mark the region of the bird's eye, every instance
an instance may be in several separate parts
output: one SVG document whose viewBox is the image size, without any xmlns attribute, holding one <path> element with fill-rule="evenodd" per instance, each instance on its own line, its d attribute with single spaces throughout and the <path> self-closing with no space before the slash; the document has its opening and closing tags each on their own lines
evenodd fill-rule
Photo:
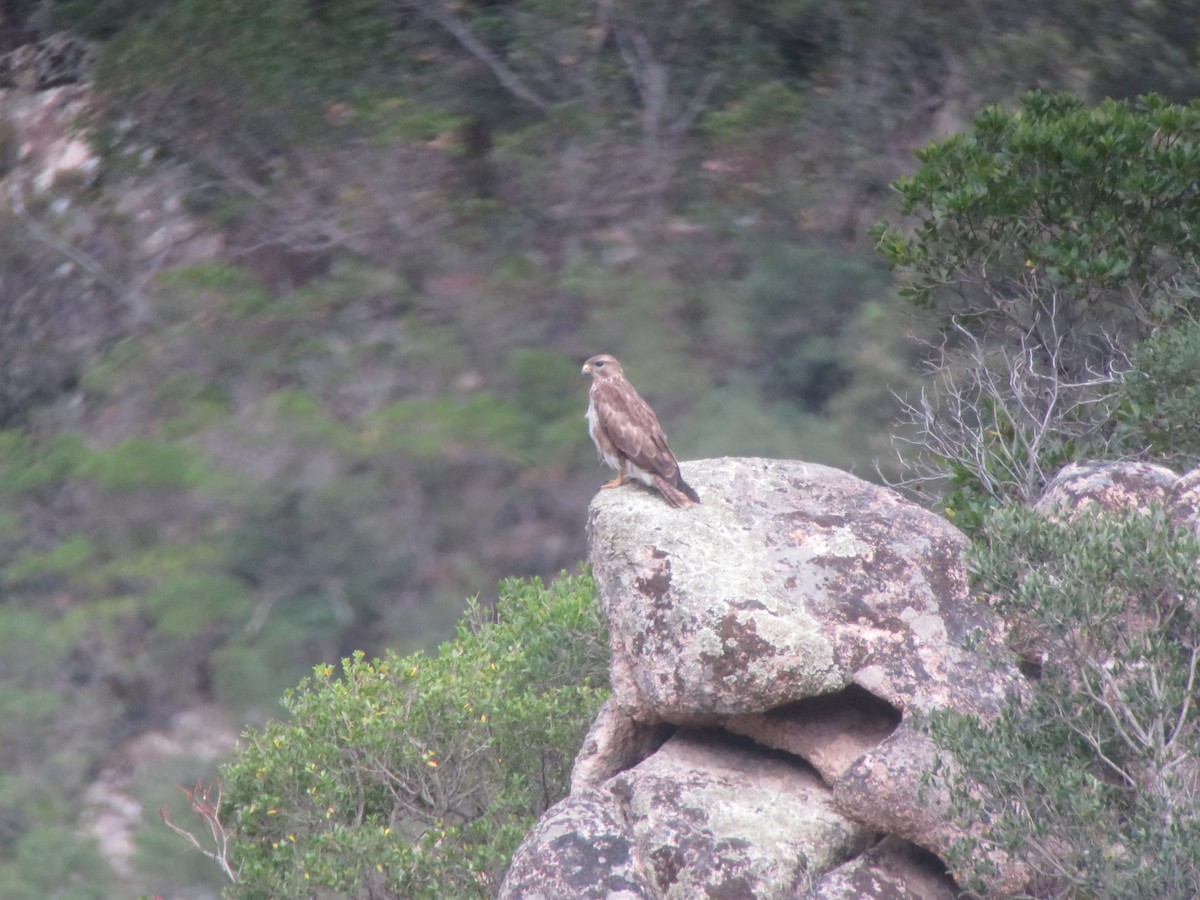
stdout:
<svg viewBox="0 0 1200 900">
<path fill-rule="evenodd" d="M 602 367 L 605 365 L 605 361 L 601 360 L 599 360 L 594 363 L 594 367 L 600 368 L 598 367 Z"/>
</svg>

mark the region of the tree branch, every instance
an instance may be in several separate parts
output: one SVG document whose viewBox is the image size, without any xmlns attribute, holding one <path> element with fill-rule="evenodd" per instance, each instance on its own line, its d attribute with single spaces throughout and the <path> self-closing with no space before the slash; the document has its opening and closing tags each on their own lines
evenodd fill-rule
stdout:
<svg viewBox="0 0 1200 900">
<path fill-rule="evenodd" d="M 440 0 L 396 0 L 399 4 L 414 10 L 444 28 L 464 49 L 490 69 L 503 86 L 515 96 L 538 109 L 544 111 L 550 108 L 551 103 L 533 90 L 489 48 L 475 36 L 466 23 L 452 14 Z"/>
</svg>

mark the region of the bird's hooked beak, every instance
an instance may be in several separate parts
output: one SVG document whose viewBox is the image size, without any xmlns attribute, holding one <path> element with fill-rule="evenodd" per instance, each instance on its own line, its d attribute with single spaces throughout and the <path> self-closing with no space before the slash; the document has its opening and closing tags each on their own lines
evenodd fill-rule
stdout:
<svg viewBox="0 0 1200 900">
<path fill-rule="evenodd" d="M 590 375 L 592 372 L 592 368 L 590 363 L 585 363 L 581 370 L 581 374 L 586 375 Z"/>
</svg>

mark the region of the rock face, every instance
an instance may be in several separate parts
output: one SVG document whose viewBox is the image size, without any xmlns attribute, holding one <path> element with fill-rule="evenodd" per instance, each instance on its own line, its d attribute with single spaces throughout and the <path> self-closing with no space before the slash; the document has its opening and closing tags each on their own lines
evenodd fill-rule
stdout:
<svg viewBox="0 0 1200 900">
<path fill-rule="evenodd" d="M 611 633 L 613 695 L 596 721 L 576 762 L 572 797 L 550 810 L 517 852 L 501 896 L 512 897 L 641 896 L 650 897 L 953 896 L 954 884 L 936 858 L 955 834 L 942 799 L 925 784 L 936 750 L 913 725 L 913 714 L 946 708 L 988 718 L 1021 694 L 1021 678 L 1002 653 L 1004 630 L 968 597 L 963 536 L 943 520 L 901 499 L 897 494 L 826 466 L 758 459 L 690 462 L 686 474 L 704 503 L 678 511 L 635 485 L 599 493 L 589 510 L 589 557 Z M 604 832 L 606 865 L 563 836 Z M 1026 875 L 1015 862 L 1000 859 L 1000 891 L 1020 887 Z M 585 814 L 591 824 L 571 830 Z"/>
<path fill-rule="evenodd" d="M 595 789 L 580 791 L 547 813 L 525 844 L 536 849 L 515 858 L 501 895 L 508 897 L 762 897 L 791 896 L 810 882 L 810 872 L 830 870 L 863 850 L 873 839 L 872 832 L 838 812 L 832 793 L 811 767 L 785 754 L 765 753 L 751 743 L 714 730 L 681 729 L 652 756 Z"/>
<path fill-rule="evenodd" d="M 1132 509 L 1144 510 L 1152 503 L 1167 503 L 1175 498 L 1179 476 L 1166 467 L 1144 462 L 1120 462 L 1087 461 L 1068 464 L 1049 482 L 1034 508 L 1045 516 L 1069 515 L 1087 510 L 1114 512 Z M 1196 483 L 1194 477 L 1189 486 Z"/>
<path fill-rule="evenodd" d="M 4 313 L 0 318 L 0 423 L 38 399 L 54 397 L 69 389 L 92 358 L 146 320 L 151 313 L 141 290 L 160 267 L 211 260 L 222 247 L 221 237 L 185 208 L 186 180 L 181 167 L 155 163 L 150 148 L 136 144 L 129 134 L 112 134 L 108 153 L 98 151 L 87 123 L 96 116 L 96 101 L 90 85 L 79 81 L 87 73 L 88 46 L 61 34 L 0 55 L 0 215 L 4 216 L 6 253 L 0 257 L 0 293 L 4 298 Z"/>
</svg>

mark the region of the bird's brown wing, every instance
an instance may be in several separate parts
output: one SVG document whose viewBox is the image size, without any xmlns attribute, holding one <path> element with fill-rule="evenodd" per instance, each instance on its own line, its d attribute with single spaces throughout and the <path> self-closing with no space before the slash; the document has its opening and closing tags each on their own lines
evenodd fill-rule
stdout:
<svg viewBox="0 0 1200 900">
<path fill-rule="evenodd" d="M 667 445 L 666 437 L 653 411 L 626 379 L 614 379 L 596 383 L 592 390 L 598 423 L 618 451 L 634 465 L 648 473 L 661 476 L 671 484 L 678 478 L 678 465 Z"/>
</svg>

